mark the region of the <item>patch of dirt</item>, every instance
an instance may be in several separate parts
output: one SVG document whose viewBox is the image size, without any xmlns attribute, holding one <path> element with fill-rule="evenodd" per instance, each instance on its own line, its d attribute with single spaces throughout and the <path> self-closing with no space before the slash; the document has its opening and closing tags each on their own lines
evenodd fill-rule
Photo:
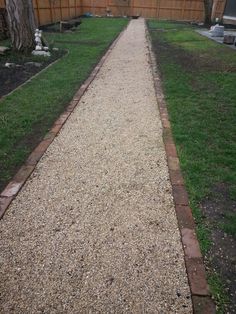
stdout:
<svg viewBox="0 0 236 314">
<path fill-rule="evenodd" d="M 154 50 L 158 60 L 161 56 L 166 58 L 170 58 L 170 60 L 174 61 L 189 72 L 198 72 L 202 71 L 215 72 L 236 72 L 236 66 L 222 60 L 218 58 L 214 57 L 214 51 L 212 55 L 201 53 L 197 53 L 197 54 L 189 52 L 176 45 L 173 45 L 164 40 L 160 37 L 156 37 L 152 42 Z M 192 40 L 195 41 L 197 40 Z"/>
<path fill-rule="evenodd" d="M 11 61 L 11 56 L 8 57 L 6 56 L 0 58 L 0 99 L 28 80 L 33 76 L 39 72 L 53 62 L 65 54 L 65 51 L 59 51 L 53 53 L 51 57 L 44 60 L 40 58 L 40 61 L 31 60 L 27 57 L 27 61 L 17 60 Z M 5 66 L 6 62 L 14 63 L 14 65 L 7 67 Z M 27 63 L 31 61 L 33 62 L 31 64 Z"/>
<path fill-rule="evenodd" d="M 1 87 L 0 92 L 0 97 L 1 97 L 7 94 L 13 90 L 32 76 L 41 70 L 42 69 L 37 67 L 33 66 L 26 66 L 22 65 L 18 67 L 14 67 L 10 68 L 5 67 L 4 64 L 0 64 L 0 83 Z"/>
<path fill-rule="evenodd" d="M 213 244 L 210 249 L 206 257 L 206 265 L 220 274 L 224 282 L 230 298 L 230 303 L 228 307 L 228 313 L 236 313 L 236 306 L 235 302 L 236 298 L 236 238 L 224 232 L 219 226 L 223 223 L 227 223 L 227 220 L 225 216 L 226 213 L 236 213 L 236 201 L 233 201 L 230 197 L 227 185 L 223 184 L 218 184 L 212 191 L 211 195 L 201 203 L 201 207 L 206 223 L 211 227 L 211 235 Z"/>
</svg>

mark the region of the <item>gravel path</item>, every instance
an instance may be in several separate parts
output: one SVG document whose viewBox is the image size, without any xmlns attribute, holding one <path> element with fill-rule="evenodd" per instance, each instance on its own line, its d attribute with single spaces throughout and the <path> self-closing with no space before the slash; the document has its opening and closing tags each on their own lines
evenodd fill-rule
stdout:
<svg viewBox="0 0 236 314">
<path fill-rule="evenodd" d="M 112 52 L 99 73 L 62 130 L 39 163 L 36 169 L 5 215 L 0 224 L 1 248 L 0 246 L 1 313 L 162 313 L 192 313 L 192 307 L 179 232 L 172 197 L 167 165 L 162 138 L 161 124 L 157 107 L 149 61 L 144 20 L 140 19 L 132 21 Z"/>
</svg>

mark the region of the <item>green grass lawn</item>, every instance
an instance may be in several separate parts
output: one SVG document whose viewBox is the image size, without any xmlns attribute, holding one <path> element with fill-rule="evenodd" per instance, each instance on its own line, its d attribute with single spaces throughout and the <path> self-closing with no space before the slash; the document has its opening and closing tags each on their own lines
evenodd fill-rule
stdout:
<svg viewBox="0 0 236 314">
<path fill-rule="evenodd" d="M 154 50 L 162 77 L 164 91 L 165 95 L 174 138 L 176 143 L 177 149 L 186 186 L 190 197 L 190 201 L 197 224 L 197 230 L 203 255 L 207 253 L 211 246 L 211 231 L 220 230 L 235 238 L 236 232 L 236 215 L 235 211 L 236 189 L 236 51 L 232 50 L 227 47 L 218 44 L 196 33 L 194 28 L 186 24 L 152 21 L 148 22 Z M 219 281 L 211 278 L 210 282 L 213 290 L 217 292 L 216 298 L 219 305 L 218 312 L 222 313 L 226 298 L 223 291 L 220 287 Z M 208 217 L 201 209 L 202 204 L 210 201 L 213 208 L 221 206 L 222 212 L 216 213 L 216 219 Z"/>
<path fill-rule="evenodd" d="M 67 49 L 69 53 L 63 57 L 55 64 L 41 73 L 35 78 L 24 86 L 0 101 L 0 189 L 2 189 L 7 182 L 12 176 L 18 167 L 22 164 L 33 148 L 39 142 L 62 111 L 71 99 L 76 91 L 87 77 L 99 60 L 105 51 L 114 39 L 127 24 L 128 20 L 124 19 L 107 19 L 103 18 L 99 19 L 94 18 L 92 19 L 84 19 L 82 24 L 74 33 L 46 33 L 45 35 L 49 43 L 61 49 Z"/>
</svg>

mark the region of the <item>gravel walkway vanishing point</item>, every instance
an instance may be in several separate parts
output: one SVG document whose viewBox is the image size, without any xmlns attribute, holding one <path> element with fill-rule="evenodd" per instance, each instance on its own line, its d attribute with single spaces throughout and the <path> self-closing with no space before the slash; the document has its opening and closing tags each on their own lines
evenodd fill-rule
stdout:
<svg viewBox="0 0 236 314">
<path fill-rule="evenodd" d="M 184 262 L 183 252 L 171 192 L 171 188 L 163 142 L 161 125 L 150 66 L 144 19 L 132 21 L 109 56 L 98 75 L 63 128 L 59 135 L 51 145 L 26 184 L 8 210 L 0 224 L 0 275 L 1 287 L 0 312 L 5 314 L 10 313 L 46 313 L 50 314 L 71 313 L 193 313 L 189 287 Z"/>
</svg>

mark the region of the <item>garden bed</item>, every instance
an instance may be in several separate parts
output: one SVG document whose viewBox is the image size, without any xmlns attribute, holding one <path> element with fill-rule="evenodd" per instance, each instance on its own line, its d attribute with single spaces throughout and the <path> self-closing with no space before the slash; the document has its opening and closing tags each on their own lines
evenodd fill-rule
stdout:
<svg viewBox="0 0 236 314">
<path fill-rule="evenodd" d="M 55 61 L 67 52 L 64 50 L 60 51 L 54 51 L 50 57 L 36 57 L 31 55 L 31 54 L 24 56 L 14 53 L 10 51 L 6 56 L 1 56 L 0 59 L 0 98 L 5 95 L 6 95 L 42 70 L 50 64 Z M 5 66 L 6 63 L 10 63 L 9 67 Z"/>
</svg>

